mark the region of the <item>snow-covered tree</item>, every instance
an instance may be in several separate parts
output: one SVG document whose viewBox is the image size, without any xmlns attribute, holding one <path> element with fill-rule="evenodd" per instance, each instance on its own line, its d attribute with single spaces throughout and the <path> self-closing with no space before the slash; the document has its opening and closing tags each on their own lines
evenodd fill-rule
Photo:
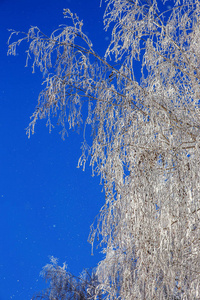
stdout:
<svg viewBox="0 0 200 300">
<path fill-rule="evenodd" d="M 104 16 L 105 29 L 112 27 L 111 41 L 103 59 L 94 50 L 92 44 L 83 31 L 83 24 L 76 15 L 66 8 L 63 13 L 71 24 L 61 27 L 48 36 L 41 32 L 39 28 L 33 27 L 19 40 L 10 42 L 8 54 L 16 54 L 16 45 L 28 40 L 27 61 L 32 59 L 32 68 L 39 67 L 45 78 L 44 87 L 39 96 L 38 103 L 27 131 L 28 135 L 34 133 L 36 121 L 46 117 L 50 132 L 55 118 L 62 127 L 62 138 L 68 129 L 83 125 L 84 130 L 82 152 L 78 165 L 84 167 L 88 159 L 93 173 L 99 175 L 105 191 L 105 205 L 100 211 L 98 221 L 92 228 L 90 239 L 92 245 L 96 236 L 100 239 L 106 258 L 99 263 L 96 274 L 99 282 L 98 289 L 105 292 L 105 299 L 200 299 L 200 133 L 200 0 L 175 0 L 170 2 L 151 0 L 108 0 Z M 92 136 L 92 145 L 87 142 L 88 131 Z"/>
<path fill-rule="evenodd" d="M 86 270 L 83 271 L 79 277 L 75 277 L 69 272 L 65 263 L 64 263 L 62 267 L 58 265 L 58 260 L 52 256 L 50 259 L 50 264 L 48 264 L 42 269 L 41 276 L 48 282 L 49 286 L 48 288 L 41 292 L 36 294 L 31 300 L 69 300 L 92 300 L 96 299 L 100 300 L 102 299 L 101 294 L 97 295 L 96 291 L 96 287 L 98 283 L 97 278 L 94 271 L 90 272 Z"/>
</svg>

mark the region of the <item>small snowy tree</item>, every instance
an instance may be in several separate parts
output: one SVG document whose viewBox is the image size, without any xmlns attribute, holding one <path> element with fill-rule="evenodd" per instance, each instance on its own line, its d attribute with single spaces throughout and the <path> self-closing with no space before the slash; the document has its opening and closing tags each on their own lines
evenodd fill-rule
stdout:
<svg viewBox="0 0 200 300">
<path fill-rule="evenodd" d="M 200 295 L 200 171 L 200 105 L 200 0 L 176 0 L 168 6 L 165 1 L 147 0 L 107 0 L 107 6 L 104 16 L 105 29 L 113 25 L 111 41 L 103 59 L 94 50 L 91 42 L 82 30 L 82 21 L 68 10 L 64 10 L 64 14 L 71 24 L 59 28 L 48 37 L 36 27 L 32 27 L 22 38 L 9 44 L 8 54 L 15 54 L 17 45 L 24 41 L 29 41 L 27 60 L 33 58 L 33 69 L 38 66 L 45 77 L 44 88 L 38 97 L 38 103 L 27 131 L 28 135 L 34 133 L 36 121 L 40 118 L 47 118 L 47 125 L 52 129 L 52 118 L 56 117 L 62 128 L 62 138 L 66 135 L 67 130 L 83 124 L 84 130 L 82 154 L 78 164 L 84 168 L 88 159 L 94 174 L 98 174 L 104 186 L 106 198 L 97 223 L 92 229 L 90 239 L 92 245 L 96 235 L 100 236 L 106 258 L 98 264 L 97 273 L 99 283 L 98 289 L 106 293 L 105 299 L 199 299 Z M 85 130 L 91 131 L 93 140 L 90 146 L 86 140 Z M 87 106 L 87 115 L 84 120 L 81 113 L 83 106 Z M 142 68 L 138 72 L 138 60 Z"/>
<path fill-rule="evenodd" d="M 41 272 L 41 276 L 49 283 L 49 287 L 45 290 L 41 292 L 36 294 L 31 300 L 40 300 L 44 299 L 49 300 L 83 300 L 96 299 L 101 300 L 102 298 L 100 294 L 97 297 L 96 289 L 97 283 L 97 279 L 95 274 L 93 271 L 90 273 L 86 270 L 83 271 L 79 277 L 73 276 L 67 269 L 66 263 L 62 267 L 58 265 L 58 261 L 55 257 L 51 257 L 51 263 L 46 265 Z"/>
</svg>

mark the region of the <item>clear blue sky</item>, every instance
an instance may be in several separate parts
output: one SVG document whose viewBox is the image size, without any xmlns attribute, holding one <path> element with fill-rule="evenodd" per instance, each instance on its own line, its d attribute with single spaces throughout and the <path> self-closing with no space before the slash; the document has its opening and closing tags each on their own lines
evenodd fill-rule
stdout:
<svg viewBox="0 0 200 300">
<path fill-rule="evenodd" d="M 101 191 L 103 187 L 99 185 L 99 178 L 91 178 L 91 171 L 88 165 L 85 172 L 76 168 L 81 151 L 80 149 L 82 137 L 73 131 L 66 140 L 62 141 L 56 128 L 50 135 L 44 121 L 38 122 L 35 135 L 28 139 L 25 133 L 31 115 L 37 103 L 37 96 L 41 89 L 42 76 L 39 71 L 33 74 L 31 68 L 24 68 L 26 57 L 24 53 L 26 45 L 19 48 L 17 57 L 7 57 L 7 47 L 6 43 L 9 36 L 8 28 L 26 32 L 31 25 L 37 26 L 44 32 L 49 34 L 60 25 L 66 22 L 62 13 L 64 8 L 69 8 L 83 19 L 85 31 L 93 42 L 95 48 L 100 55 L 104 53 L 108 39 L 108 34 L 104 32 L 102 19 L 103 11 L 98 0 L 0 0 L 0 124 L 0 138 L 1 142 L 0 153 L 0 300 L 30 300 L 33 293 L 45 286 L 40 278 L 39 273 L 44 265 L 50 261 L 48 257 L 52 255 L 59 258 L 60 263 L 66 261 L 71 272 L 77 275 L 85 268 L 95 267 L 102 256 L 97 249 L 91 257 L 91 247 L 87 241 L 90 226 L 104 202 L 104 195 Z"/>
</svg>

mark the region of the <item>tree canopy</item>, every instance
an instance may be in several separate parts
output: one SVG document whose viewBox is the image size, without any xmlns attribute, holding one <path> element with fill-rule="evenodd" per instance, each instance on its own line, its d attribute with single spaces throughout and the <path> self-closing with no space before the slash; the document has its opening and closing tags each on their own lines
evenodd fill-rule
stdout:
<svg viewBox="0 0 200 300">
<path fill-rule="evenodd" d="M 83 136 L 82 153 L 78 165 L 83 168 L 88 160 L 94 174 L 99 175 L 105 191 L 105 204 L 100 211 L 97 221 L 91 229 L 90 241 L 93 245 L 95 237 L 99 239 L 106 258 L 100 262 L 96 271 L 99 283 L 96 290 L 105 293 L 105 299 L 198 299 L 200 295 L 200 196 L 200 132 L 200 4 L 198 0 L 175 0 L 169 4 L 165 1 L 147 0 L 108 0 L 104 16 L 105 29 L 112 28 L 111 40 L 104 57 L 100 57 L 83 30 L 83 22 L 68 9 L 63 10 L 68 25 L 61 26 L 48 37 L 38 27 L 31 27 L 27 33 L 11 32 L 11 38 L 16 33 L 22 35 L 18 40 L 10 41 L 8 54 L 16 55 L 16 47 L 23 41 L 28 41 L 27 64 L 31 59 L 33 70 L 38 66 L 44 77 L 44 87 L 38 98 L 38 103 L 27 131 L 28 136 L 35 131 L 35 125 L 38 119 L 46 118 L 50 132 L 56 122 L 62 127 L 61 133 L 63 139 L 69 129 L 83 127 Z M 87 139 L 88 133 L 92 135 L 92 143 Z"/>
<path fill-rule="evenodd" d="M 95 299 L 102 300 L 101 293 L 96 293 L 96 287 L 98 283 L 97 278 L 94 272 L 89 272 L 88 270 L 84 270 L 79 277 L 75 277 L 69 272 L 65 263 L 64 263 L 62 267 L 58 265 L 58 260 L 52 256 L 50 259 L 50 264 L 48 264 L 42 269 L 41 276 L 49 283 L 49 287 L 45 290 L 37 294 L 31 299 L 34 300 L 44 299 L 49 300 L 82 300 Z"/>
</svg>

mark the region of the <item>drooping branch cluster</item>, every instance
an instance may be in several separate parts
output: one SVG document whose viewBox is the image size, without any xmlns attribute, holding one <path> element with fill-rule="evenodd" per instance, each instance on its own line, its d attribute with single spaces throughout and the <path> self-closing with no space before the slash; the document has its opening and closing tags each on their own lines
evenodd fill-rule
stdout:
<svg viewBox="0 0 200 300">
<path fill-rule="evenodd" d="M 105 205 L 101 210 L 96 226 L 91 233 L 91 244 L 97 235 L 101 237 L 101 243 L 104 247 L 105 258 L 98 266 L 97 273 L 100 284 L 98 288 L 106 293 L 106 299 L 175 299 L 198 299 L 200 292 L 200 251 L 200 228 L 199 224 L 200 214 L 200 177 L 199 172 L 200 136 L 199 132 L 200 120 L 199 100 L 200 94 L 200 6 L 199 1 L 193 0 L 174 1 L 173 7 L 154 1 L 107 0 L 107 7 L 104 18 L 106 28 L 114 24 L 111 42 L 103 59 L 93 49 L 90 41 L 82 31 L 82 22 L 68 10 L 64 12 L 72 22 L 72 26 L 64 26 L 47 38 L 38 28 L 31 28 L 24 39 L 29 41 L 28 57 L 33 55 L 33 67 L 38 66 L 45 77 L 45 87 L 39 96 L 38 105 L 33 115 L 28 131 L 34 133 L 35 125 L 38 118 L 47 118 L 50 131 L 53 116 L 57 116 L 57 120 L 63 127 L 63 137 L 66 132 L 66 123 L 70 128 L 84 124 L 84 138 L 79 166 L 84 166 L 88 158 L 94 174 L 99 174 L 104 187 L 106 196 Z M 10 45 L 9 54 L 15 54 L 16 47 L 24 38 Z M 86 130 L 92 134 L 92 145 L 88 144 Z M 119 68 L 113 66 L 112 59 L 120 64 Z M 139 70 L 137 59 L 141 62 Z M 84 113 L 87 105 L 87 115 Z"/>
</svg>

